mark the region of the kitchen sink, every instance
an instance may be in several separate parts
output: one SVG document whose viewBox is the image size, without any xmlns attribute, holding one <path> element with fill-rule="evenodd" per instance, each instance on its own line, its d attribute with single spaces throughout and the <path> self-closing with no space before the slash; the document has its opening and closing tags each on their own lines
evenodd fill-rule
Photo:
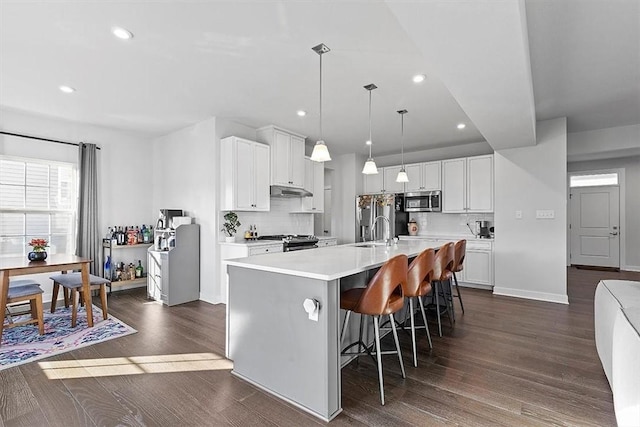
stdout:
<svg viewBox="0 0 640 427">
<path fill-rule="evenodd" d="M 365 243 L 360 243 L 353 245 L 356 247 L 365 248 L 382 247 L 386 246 L 386 243 L 382 242 L 367 242 Z"/>
</svg>

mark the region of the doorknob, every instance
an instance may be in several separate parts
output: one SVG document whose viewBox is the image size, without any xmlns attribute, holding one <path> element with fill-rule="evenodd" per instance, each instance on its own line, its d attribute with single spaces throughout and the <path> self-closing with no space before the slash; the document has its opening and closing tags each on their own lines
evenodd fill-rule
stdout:
<svg viewBox="0 0 640 427">
<path fill-rule="evenodd" d="M 611 232 L 610 235 L 614 236 L 618 235 L 618 232 Z"/>
</svg>

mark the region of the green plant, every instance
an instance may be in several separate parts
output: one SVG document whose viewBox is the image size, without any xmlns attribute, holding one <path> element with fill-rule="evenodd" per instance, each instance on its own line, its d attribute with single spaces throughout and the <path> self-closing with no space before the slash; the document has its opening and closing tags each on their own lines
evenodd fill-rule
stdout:
<svg viewBox="0 0 640 427">
<path fill-rule="evenodd" d="M 226 221 L 221 229 L 221 231 L 225 232 L 229 237 L 233 237 L 236 233 L 238 228 L 241 224 L 238 219 L 237 213 L 230 211 L 223 216 Z"/>
</svg>

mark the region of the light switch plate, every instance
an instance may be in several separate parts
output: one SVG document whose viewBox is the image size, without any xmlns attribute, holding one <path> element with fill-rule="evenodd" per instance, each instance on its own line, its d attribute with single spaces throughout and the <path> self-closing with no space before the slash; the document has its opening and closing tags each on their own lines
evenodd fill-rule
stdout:
<svg viewBox="0 0 640 427">
<path fill-rule="evenodd" d="M 555 211 L 553 210 L 536 210 L 536 219 L 554 219 L 555 217 Z"/>
<path fill-rule="evenodd" d="M 521 219 L 523 218 L 523 214 L 521 210 L 517 210 L 516 212 L 515 210 L 515 218 L 517 219 Z"/>
</svg>

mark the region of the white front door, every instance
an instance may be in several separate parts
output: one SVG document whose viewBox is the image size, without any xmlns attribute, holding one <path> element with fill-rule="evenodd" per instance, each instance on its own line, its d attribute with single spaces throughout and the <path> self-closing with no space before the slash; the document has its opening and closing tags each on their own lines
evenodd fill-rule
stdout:
<svg viewBox="0 0 640 427">
<path fill-rule="evenodd" d="M 590 187 L 572 188 L 570 194 L 571 219 L 570 223 L 571 245 L 570 258 L 571 264 L 580 265 L 611 267 L 620 268 L 619 194 L 619 186 L 600 186 L 598 187 Z"/>
</svg>

